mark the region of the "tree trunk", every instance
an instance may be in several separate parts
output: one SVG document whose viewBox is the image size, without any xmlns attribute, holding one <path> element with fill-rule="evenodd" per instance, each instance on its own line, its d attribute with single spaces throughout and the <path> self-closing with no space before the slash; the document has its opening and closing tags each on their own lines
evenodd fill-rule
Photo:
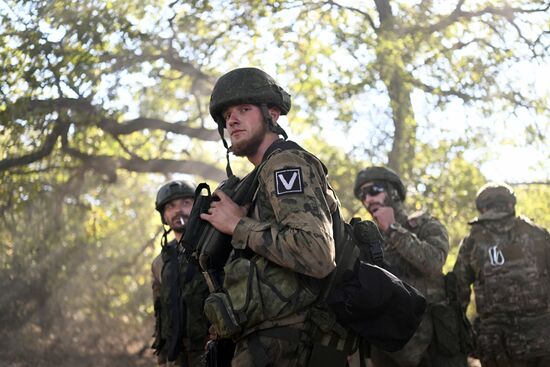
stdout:
<svg viewBox="0 0 550 367">
<path fill-rule="evenodd" d="M 411 86 L 407 81 L 407 72 L 404 68 L 403 54 L 406 50 L 401 49 L 390 4 L 388 0 L 375 0 L 380 20 L 380 26 L 377 30 L 378 39 L 376 52 L 380 77 L 386 87 L 390 100 L 394 130 L 392 148 L 388 156 L 388 166 L 393 169 L 401 175 L 410 176 L 412 169 L 412 162 L 415 156 L 416 128 L 417 127 L 411 101 Z"/>
</svg>

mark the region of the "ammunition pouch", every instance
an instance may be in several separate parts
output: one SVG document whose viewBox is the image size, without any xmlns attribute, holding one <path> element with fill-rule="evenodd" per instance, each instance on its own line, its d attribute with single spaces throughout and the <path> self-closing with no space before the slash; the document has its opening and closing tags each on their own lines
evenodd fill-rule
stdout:
<svg viewBox="0 0 550 367">
<path fill-rule="evenodd" d="M 237 336 L 242 330 L 237 320 L 228 295 L 222 292 L 214 292 L 209 295 L 205 301 L 204 310 L 206 316 L 215 327 L 218 334 L 223 338 L 231 338 Z"/>
<path fill-rule="evenodd" d="M 314 302 L 317 296 L 306 283 L 300 280 L 300 276 L 290 270 L 277 265 L 260 256 L 256 256 L 251 259 L 240 257 L 235 259 L 226 265 L 224 269 L 224 286 L 225 292 L 214 292 L 205 305 L 205 312 L 209 320 L 216 328 L 221 336 L 230 338 L 238 336 L 241 330 L 250 329 L 265 321 L 288 316 L 306 307 Z"/>
</svg>

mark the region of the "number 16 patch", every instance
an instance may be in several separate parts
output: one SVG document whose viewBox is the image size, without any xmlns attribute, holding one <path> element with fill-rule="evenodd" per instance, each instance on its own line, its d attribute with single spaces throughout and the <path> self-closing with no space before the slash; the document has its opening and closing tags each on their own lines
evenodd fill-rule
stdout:
<svg viewBox="0 0 550 367">
<path fill-rule="evenodd" d="M 287 168 L 279 170 L 274 171 L 275 179 L 275 183 L 276 195 L 279 196 L 294 193 L 304 193 L 303 186 L 301 167 L 296 168 Z"/>
</svg>

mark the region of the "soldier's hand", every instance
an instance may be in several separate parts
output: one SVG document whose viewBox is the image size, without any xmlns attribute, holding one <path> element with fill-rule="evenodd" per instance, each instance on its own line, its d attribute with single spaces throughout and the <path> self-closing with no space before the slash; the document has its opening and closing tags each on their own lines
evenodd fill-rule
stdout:
<svg viewBox="0 0 550 367">
<path fill-rule="evenodd" d="M 374 213 L 372 213 L 373 218 L 377 224 L 381 231 L 386 232 L 388 231 L 390 225 L 395 222 L 395 217 L 393 208 L 389 206 L 382 206 L 377 209 Z"/>
<path fill-rule="evenodd" d="M 219 339 L 219 335 L 214 325 L 210 325 L 209 329 L 208 330 L 209 336 L 209 340 L 215 340 Z"/>
<path fill-rule="evenodd" d="M 234 201 L 221 190 L 218 190 L 213 193 L 220 199 L 212 202 L 208 211 L 208 214 L 204 213 L 200 215 L 201 219 L 205 220 L 212 224 L 216 229 L 225 234 L 232 235 L 236 226 L 242 217 L 246 216 L 248 209 L 247 207 L 237 205 Z"/>
</svg>

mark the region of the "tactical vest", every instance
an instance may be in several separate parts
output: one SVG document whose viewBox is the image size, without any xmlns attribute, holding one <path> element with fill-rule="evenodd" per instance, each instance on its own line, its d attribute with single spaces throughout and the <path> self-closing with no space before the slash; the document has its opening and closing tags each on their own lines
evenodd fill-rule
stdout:
<svg viewBox="0 0 550 367">
<path fill-rule="evenodd" d="M 224 337 L 242 337 L 272 321 L 278 325 L 285 325 L 280 320 L 288 316 L 293 315 L 313 304 L 317 298 L 321 282 L 278 265 L 261 256 L 255 254 L 250 251 L 239 251 L 234 258 L 225 265 L 223 287 L 229 299 L 227 300 L 223 294 L 215 294 L 210 296 L 205 309 L 207 316 L 216 326 L 220 335 Z M 290 149 L 302 149 L 296 144 L 289 141 L 282 141 L 273 145 L 266 155 L 267 159 L 283 150 Z M 236 319 L 232 322 L 227 320 L 219 310 L 225 308 L 231 308 Z M 255 205 L 251 216 L 259 219 L 258 209 Z M 214 303 L 226 303 L 230 302 L 230 307 L 217 307 Z M 257 195 L 265 195 L 257 189 L 255 199 Z"/>
<path fill-rule="evenodd" d="M 168 360 L 175 360 L 183 350 L 183 338 L 190 343 L 186 346 L 188 350 L 203 351 L 208 333 L 208 323 L 203 312 L 203 304 L 209 292 L 205 281 L 196 264 L 187 262 L 177 249 L 177 244 L 175 240 L 165 245 L 161 253 L 163 264 L 161 275 L 161 283 L 160 296 L 161 308 L 159 324 L 161 337 L 168 356 Z"/>
<path fill-rule="evenodd" d="M 470 237 L 475 243 L 475 271 L 479 274 L 474 284 L 477 310 L 480 315 L 489 315 L 493 313 L 506 312 L 521 314 L 548 310 L 550 303 L 550 278 L 544 262 L 546 258 L 544 251 L 545 246 L 541 245 L 545 240 L 533 226 L 521 218 L 515 218 L 513 227 L 507 231 L 497 232 L 479 223 L 473 225 Z"/>
<path fill-rule="evenodd" d="M 245 334 L 252 330 L 257 326 L 266 321 L 284 318 L 306 308 L 314 302 L 317 297 L 316 291 L 303 280 L 304 277 L 297 274 L 289 269 L 283 268 L 271 262 L 262 256 L 257 255 L 249 259 L 245 257 L 239 257 L 229 263 L 225 268 L 224 286 L 229 296 L 236 316 Z"/>
</svg>

